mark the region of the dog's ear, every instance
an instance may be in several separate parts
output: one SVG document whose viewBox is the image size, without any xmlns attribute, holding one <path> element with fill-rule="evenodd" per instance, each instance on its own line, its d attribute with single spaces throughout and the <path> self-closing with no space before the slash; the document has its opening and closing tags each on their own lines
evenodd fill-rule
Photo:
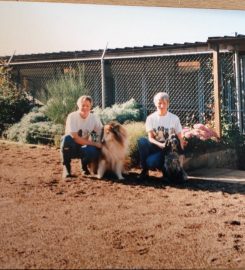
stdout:
<svg viewBox="0 0 245 270">
<path fill-rule="evenodd" d="M 120 126 L 119 125 L 115 125 L 113 129 L 113 131 L 115 135 L 119 141 L 122 141 L 122 136 L 120 132 Z"/>
<path fill-rule="evenodd" d="M 177 150 L 180 155 L 183 151 L 181 147 L 180 141 L 177 135 L 175 135 L 175 138 L 177 142 Z"/>
<path fill-rule="evenodd" d="M 170 139 L 166 139 L 165 144 L 165 149 L 164 147 L 165 151 L 167 151 L 171 150 L 171 143 Z"/>
<path fill-rule="evenodd" d="M 104 127 L 103 125 L 102 131 L 100 137 L 100 141 L 103 142 L 104 140 Z"/>
<path fill-rule="evenodd" d="M 164 137 L 165 139 L 169 139 L 169 134 L 168 130 L 164 130 Z"/>
<path fill-rule="evenodd" d="M 119 125 L 114 125 L 112 128 L 112 129 L 117 135 L 119 132 L 119 127 L 120 129 Z"/>
<path fill-rule="evenodd" d="M 119 141 L 121 143 L 123 143 L 123 136 L 121 132 L 121 125 L 119 123 L 115 123 L 111 128 L 111 130 L 115 136 L 118 142 Z"/>
</svg>

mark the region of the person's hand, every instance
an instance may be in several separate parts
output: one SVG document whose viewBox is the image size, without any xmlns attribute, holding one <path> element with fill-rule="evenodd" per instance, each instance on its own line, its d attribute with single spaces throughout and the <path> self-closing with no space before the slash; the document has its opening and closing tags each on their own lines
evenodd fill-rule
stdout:
<svg viewBox="0 0 245 270">
<path fill-rule="evenodd" d="M 158 146 L 162 149 L 164 149 L 166 144 L 164 141 L 163 143 L 159 143 Z"/>
</svg>

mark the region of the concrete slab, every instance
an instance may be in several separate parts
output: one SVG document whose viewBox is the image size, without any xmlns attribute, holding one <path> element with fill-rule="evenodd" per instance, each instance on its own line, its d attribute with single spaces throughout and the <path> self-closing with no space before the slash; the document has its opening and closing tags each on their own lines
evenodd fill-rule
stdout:
<svg viewBox="0 0 245 270">
<path fill-rule="evenodd" d="M 219 181 L 223 182 L 234 183 L 245 184 L 245 171 L 229 169 L 219 168 L 202 168 L 204 169 L 200 169 L 194 170 L 188 173 L 188 178 L 189 180 L 194 179 L 206 180 L 213 181 Z"/>
</svg>

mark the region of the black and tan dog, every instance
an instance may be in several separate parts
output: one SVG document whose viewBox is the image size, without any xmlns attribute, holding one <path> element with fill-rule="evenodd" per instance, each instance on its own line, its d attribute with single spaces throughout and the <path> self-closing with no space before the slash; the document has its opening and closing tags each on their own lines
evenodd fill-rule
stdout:
<svg viewBox="0 0 245 270">
<path fill-rule="evenodd" d="M 179 140 L 177 136 L 172 134 L 169 138 L 167 138 L 164 151 L 165 158 L 164 163 L 164 168 L 163 172 L 167 179 L 174 182 L 178 183 L 185 182 L 187 179 L 187 175 L 182 166 L 180 162 L 180 158 L 179 153 L 181 153 L 182 152 Z"/>
</svg>

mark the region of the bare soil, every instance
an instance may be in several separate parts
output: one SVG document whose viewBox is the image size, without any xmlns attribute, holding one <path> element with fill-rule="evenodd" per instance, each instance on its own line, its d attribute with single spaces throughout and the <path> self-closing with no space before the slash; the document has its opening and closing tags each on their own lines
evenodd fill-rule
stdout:
<svg viewBox="0 0 245 270">
<path fill-rule="evenodd" d="M 172 184 L 161 180 L 161 175 L 156 172 L 152 173 L 151 177 L 143 183 L 139 183 L 136 178 L 139 169 L 130 170 L 124 181 L 118 181 L 109 176 L 102 180 L 98 180 L 92 177 L 83 177 L 80 173 L 80 166 L 78 160 L 73 161 L 73 171 L 77 177 L 65 180 L 61 178 L 62 166 L 60 162 L 59 150 L 54 148 L 15 144 L 0 141 L 0 269 L 16 268 L 39 269 L 120 269 L 200 269 L 213 268 L 232 269 L 245 268 L 245 185 L 198 180 L 191 180 L 181 185 Z"/>
</svg>

